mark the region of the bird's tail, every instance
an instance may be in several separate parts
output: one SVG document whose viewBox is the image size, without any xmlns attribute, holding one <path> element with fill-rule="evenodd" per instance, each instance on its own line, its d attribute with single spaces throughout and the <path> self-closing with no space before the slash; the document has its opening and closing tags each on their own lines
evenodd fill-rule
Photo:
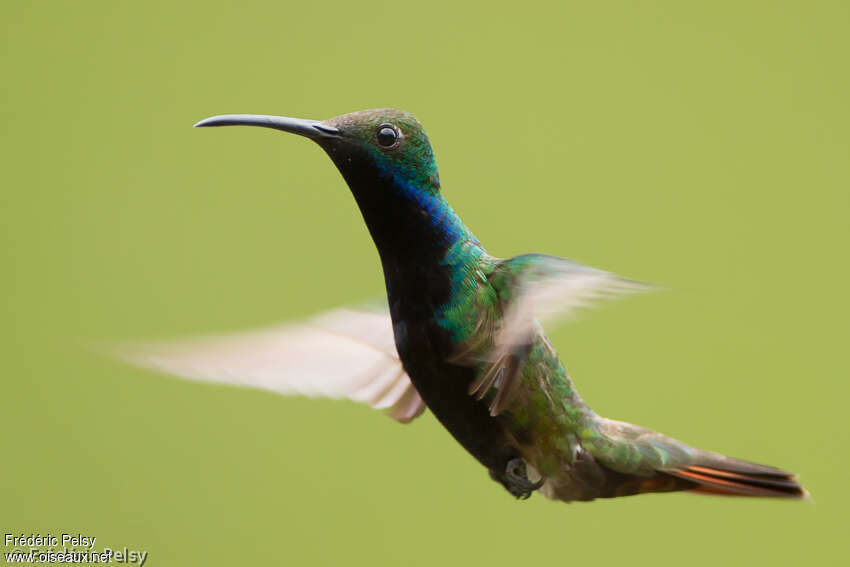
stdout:
<svg viewBox="0 0 850 567">
<path fill-rule="evenodd" d="M 809 498 L 809 493 L 796 479 L 796 475 L 780 469 L 723 456 L 715 453 L 699 452 L 691 464 L 678 468 L 663 469 L 658 471 L 693 483 L 691 491 L 704 494 L 759 497 Z"/>
<path fill-rule="evenodd" d="M 687 491 L 716 495 L 759 497 L 775 497 L 805 499 L 811 497 L 794 474 L 778 468 L 746 461 L 699 449 L 654 431 L 631 424 L 602 418 L 596 422 L 596 426 L 582 442 L 583 448 L 589 452 L 593 461 L 606 470 L 601 475 L 591 466 L 583 476 L 589 478 L 604 478 L 604 482 L 589 494 L 583 494 L 579 497 L 607 497 L 654 492 Z"/>
</svg>

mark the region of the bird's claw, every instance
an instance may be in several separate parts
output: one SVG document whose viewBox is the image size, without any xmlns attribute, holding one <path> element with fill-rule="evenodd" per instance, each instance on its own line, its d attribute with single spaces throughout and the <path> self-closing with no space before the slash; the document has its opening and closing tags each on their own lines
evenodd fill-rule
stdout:
<svg viewBox="0 0 850 567">
<path fill-rule="evenodd" d="M 511 494 L 518 499 L 523 500 L 529 498 L 531 494 L 542 486 L 544 482 L 542 479 L 536 482 L 532 482 L 528 479 L 525 461 L 521 458 L 516 458 L 509 461 L 505 468 L 504 475 L 496 475 L 491 470 L 491 476 L 496 480 L 500 481 Z"/>
</svg>

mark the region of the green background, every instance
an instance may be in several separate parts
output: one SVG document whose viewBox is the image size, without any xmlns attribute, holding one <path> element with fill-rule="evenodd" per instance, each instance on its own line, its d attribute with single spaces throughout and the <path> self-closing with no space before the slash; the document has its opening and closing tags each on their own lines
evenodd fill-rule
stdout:
<svg viewBox="0 0 850 567">
<path fill-rule="evenodd" d="M 0 529 L 19 533 L 79 532 L 98 537 L 97 546 L 149 550 L 148 565 L 495 565 L 596 563 L 606 565 L 836 565 L 848 562 L 848 280 L 850 109 L 850 9 L 845 2 L 726 2 L 388 3 L 363 2 L 315 3 L 7 2 L 2 9 L 2 152 L 0 313 L 3 369 Z M 383 289 L 378 258 L 351 197 L 326 155 L 304 139 L 260 129 L 193 130 L 190 124 L 211 114 L 241 112 L 320 118 L 382 105 L 410 110 L 424 123 L 435 147 L 446 197 L 492 254 L 504 257 L 534 250 L 561 255 L 673 289 L 613 304 L 552 335 L 583 395 L 599 413 L 652 427 L 700 446 L 798 471 L 816 502 L 714 499 L 682 493 L 567 505 L 543 499 L 514 502 L 429 414 L 407 427 L 352 403 L 297 398 L 175 380 L 100 359 L 83 348 L 91 340 L 159 337 L 258 326 L 377 296 Z"/>
</svg>

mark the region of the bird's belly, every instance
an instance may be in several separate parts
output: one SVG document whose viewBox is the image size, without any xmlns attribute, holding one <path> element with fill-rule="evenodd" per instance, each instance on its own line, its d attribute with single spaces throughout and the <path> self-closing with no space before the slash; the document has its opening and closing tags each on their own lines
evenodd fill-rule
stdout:
<svg viewBox="0 0 850 567">
<path fill-rule="evenodd" d="M 442 424 L 464 448 L 488 469 L 502 471 L 508 461 L 520 455 L 510 442 L 510 437 L 500 420 L 490 416 L 486 406 L 468 393 L 469 384 L 475 378 L 475 368 L 449 363 L 447 350 L 443 344 L 445 338 L 429 330 L 426 325 L 404 324 L 404 341 L 397 341 L 401 360 L 408 375 L 428 407 Z"/>
</svg>

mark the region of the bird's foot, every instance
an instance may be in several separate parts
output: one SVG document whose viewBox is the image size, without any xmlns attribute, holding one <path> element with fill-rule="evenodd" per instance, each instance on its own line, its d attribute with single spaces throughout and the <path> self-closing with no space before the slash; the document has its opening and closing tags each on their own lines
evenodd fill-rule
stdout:
<svg viewBox="0 0 850 567">
<path fill-rule="evenodd" d="M 525 461 L 521 458 L 515 458 L 508 462 L 503 475 L 498 475 L 491 471 L 491 476 L 503 484 L 508 491 L 515 497 L 522 500 L 529 498 L 531 494 L 542 486 L 544 482 L 542 479 L 536 482 L 532 482 L 528 479 Z"/>
</svg>

